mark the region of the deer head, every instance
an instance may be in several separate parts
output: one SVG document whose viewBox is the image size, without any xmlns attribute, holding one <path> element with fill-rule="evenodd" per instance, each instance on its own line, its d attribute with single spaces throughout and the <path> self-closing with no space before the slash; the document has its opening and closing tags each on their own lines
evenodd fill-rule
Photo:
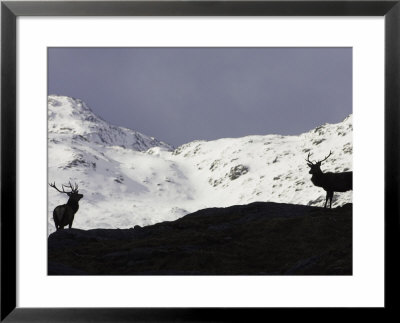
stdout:
<svg viewBox="0 0 400 323">
<path fill-rule="evenodd" d="M 62 191 L 56 187 L 55 183 L 51 184 L 50 182 L 49 185 L 57 190 L 58 192 L 67 194 L 70 199 L 70 200 L 78 202 L 82 197 L 83 199 L 83 194 L 79 194 L 78 189 L 78 185 L 75 183 L 74 187 L 69 181 L 69 185 L 66 185 L 62 184 Z M 65 191 L 65 188 L 70 189 L 70 191 Z"/>
<path fill-rule="evenodd" d="M 307 164 L 310 168 L 309 174 L 315 174 L 322 173 L 320 167 L 322 163 L 323 162 L 329 158 L 332 153 L 331 150 L 330 152 L 324 159 L 313 163 L 313 162 L 309 160 L 311 153 L 309 153 L 307 158 L 306 160 Z"/>
</svg>

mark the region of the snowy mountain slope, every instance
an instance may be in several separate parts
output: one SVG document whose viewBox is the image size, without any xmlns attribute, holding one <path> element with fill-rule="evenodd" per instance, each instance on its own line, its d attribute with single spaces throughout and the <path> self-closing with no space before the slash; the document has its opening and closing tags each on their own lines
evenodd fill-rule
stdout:
<svg viewBox="0 0 400 323">
<path fill-rule="evenodd" d="M 213 205 L 219 205 L 225 201 L 225 205 L 234 202 L 238 204 L 249 203 L 257 200 L 312 205 L 321 205 L 321 201 L 325 199 L 325 192 L 319 188 L 314 187 L 310 180 L 309 169 L 305 161 L 308 153 L 312 153 L 311 160 L 323 159 L 332 150 L 333 154 L 322 166 L 323 171 L 330 171 L 337 172 L 351 170 L 352 136 L 352 117 L 350 116 L 340 124 L 334 125 L 327 124 L 299 136 L 282 136 L 278 135 L 258 136 L 250 136 L 232 139 L 223 139 L 207 142 L 193 142 L 180 147 L 172 153 L 177 158 L 188 161 L 193 168 L 191 173 L 195 182 L 201 183 L 208 200 L 213 199 Z M 335 207 L 351 201 L 351 192 L 342 193 L 340 199 L 335 199 Z"/>
<path fill-rule="evenodd" d="M 49 139 L 56 140 L 66 137 L 75 141 L 79 141 L 108 146 L 119 146 L 136 150 L 143 151 L 155 146 L 163 147 L 169 149 L 173 147 L 154 138 L 146 136 L 138 132 L 125 128 L 111 125 L 93 113 L 89 107 L 81 100 L 63 96 L 56 96 L 52 95 L 48 97 L 48 127 Z"/>
<path fill-rule="evenodd" d="M 312 185 L 305 158 L 310 151 L 312 160 L 323 159 L 331 150 L 333 154 L 322 166 L 323 171 L 338 171 L 352 170 L 352 116 L 347 117 L 341 124 L 326 124 L 298 136 L 282 136 L 278 135 L 250 136 L 239 138 L 226 138 L 213 141 L 194 141 L 181 146 L 174 150 L 170 145 L 128 129 L 114 126 L 99 118 L 80 100 L 58 96 L 49 96 L 48 107 L 49 120 L 48 151 L 48 181 L 60 185 L 69 181 L 77 182 L 84 197 L 80 202 L 80 208 L 75 218 L 74 227 L 83 229 L 100 228 L 128 228 L 137 225 L 141 226 L 178 218 L 188 213 L 208 207 L 222 207 L 259 201 L 266 201 L 323 206 L 325 199 L 325 191 Z M 55 231 L 52 215 L 54 207 L 67 202 L 67 196 L 48 187 L 48 233 Z M 333 207 L 353 201 L 351 192 L 335 193 Z"/>
</svg>

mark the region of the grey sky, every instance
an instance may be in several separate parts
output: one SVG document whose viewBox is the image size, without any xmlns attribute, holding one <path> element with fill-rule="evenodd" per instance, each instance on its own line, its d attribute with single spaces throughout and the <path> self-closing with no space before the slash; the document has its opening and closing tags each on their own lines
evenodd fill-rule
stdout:
<svg viewBox="0 0 400 323">
<path fill-rule="evenodd" d="M 127 127 L 157 138 L 176 146 L 197 139 L 211 140 L 226 137 L 239 137 L 252 134 L 299 134 L 326 122 L 331 123 L 339 122 L 352 112 L 352 48 L 48 48 L 48 93 L 70 96 L 84 100 L 96 114 L 113 124 Z"/>
</svg>

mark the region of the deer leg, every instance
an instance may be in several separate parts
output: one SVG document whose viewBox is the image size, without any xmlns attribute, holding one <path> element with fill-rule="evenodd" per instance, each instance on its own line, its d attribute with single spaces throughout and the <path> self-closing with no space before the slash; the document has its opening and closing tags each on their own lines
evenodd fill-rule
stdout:
<svg viewBox="0 0 400 323">
<path fill-rule="evenodd" d="M 73 216 L 69 223 L 69 229 L 71 229 L 73 222 L 74 218 Z"/>
<path fill-rule="evenodd" d="M 329 192 L 330 206 L 331 209 L 333 194 L 335 193 L 332 191 L 330 192 Z"/>
<path fill-rule="evenodd" d="M 324 208 L 326 208 L 329 196 L 329 192 L 328 191 L 326 195 L 326 199 L 325 203 Z"/>
</svg>

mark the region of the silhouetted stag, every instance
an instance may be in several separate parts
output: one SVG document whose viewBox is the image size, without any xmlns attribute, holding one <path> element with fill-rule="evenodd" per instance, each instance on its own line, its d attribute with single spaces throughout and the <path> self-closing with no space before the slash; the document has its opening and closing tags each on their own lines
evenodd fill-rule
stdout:
<svg viewBox="0 0 400 323">
<path fill-rule="evenodd" d="M 71 229 L 75 214 L 78 211 L 79 207 L 78 201 L 84 196 L 78 193 L 78 186 L 76 183 L 73 187 L 70 181 L 68 186 L 62 184 L 62 191 L 58 189 L 54 183 L 49 185 L 57 190 L 58 192 L 67 194 L 69 197 L 67 204 L 60 205 L 55 208 L 53 212 L 53 217 L 55 225 L 57 230 L 64 229 L 64 226 L 68 225 Z M 71 191 L 65 191 L 64 187 L 65 188 L 69 187 Z"/>
<path fill-rule="evenodd" d="M 332 204 L 332 200 L 334 192 L 343 192 L 347 191 L 352 190 L 352 171 L 348 172 L 342 172 L 338 173 L 326 172 L 327 173 L 322 172 L 320 168 L 321 164 L 325 161 L 331 156 L 332 152 L 330 151 L 329 155 L 322 160 L 318 161 L 314 163 L 309 160 L 311 153 L 309 153 L 306 160 L 308 165 L 310 169 L 309 173 L 312 174 L 311 180 L 314 185 L 323 188 L 327 192 L 325 204 L 324 208 L 326 208 L 328 200 L 330 200 L 330 209 Z"/>
</svg>

